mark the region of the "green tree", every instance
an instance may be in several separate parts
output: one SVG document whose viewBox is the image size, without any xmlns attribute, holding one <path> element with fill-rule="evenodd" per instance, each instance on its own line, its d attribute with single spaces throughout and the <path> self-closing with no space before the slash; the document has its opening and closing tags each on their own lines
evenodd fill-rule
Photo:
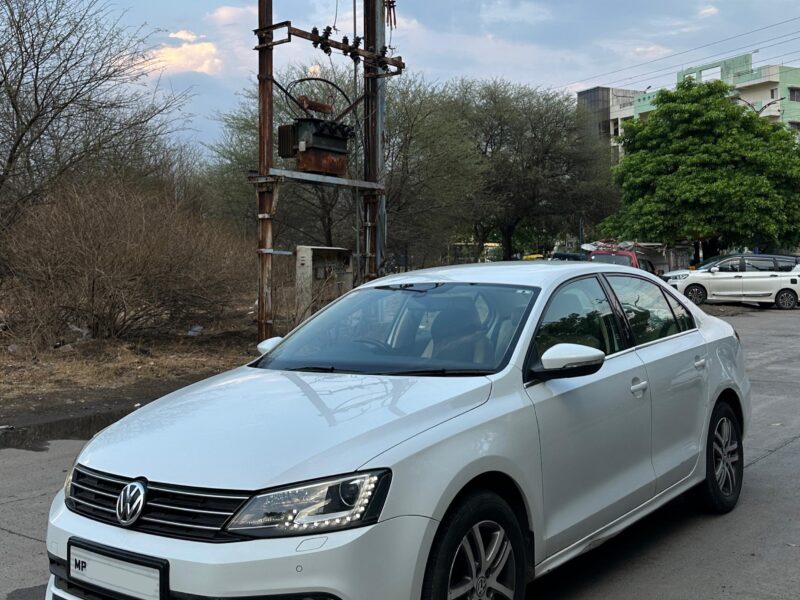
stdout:
<svg viewBox="0 0 800 600">
<path fill-rule="evenodd" d="M 504 260 L 510 260 L 519 249 L 516 245 L 520 228 L 559 233 L 566 231 L 577 233 L 581 217 L 587 224 L 596 222 L 612 212 L 616 205 L 616 194 L 610 176 L 610 150 L 585 125 L 572 97 L 563 93 L 510 83 L 502 80 L 480 81 L 461 80 L 450 87 L 455 104 L 460 104 L 465 126 L 483 160 L 485 174 L 474 212 L 476 241 L 480 243 L 496 234 L 502 242 Z"/>
<path fill-rule="evenodd" d="M 699 83 L 686 79 L 673 91 L 662 90 L 655 99 L 656 110 L 646 119 L 629 122 L 621 139 L 626 153 L 615 173 L 623 194 L 622 210 L 605 223 L 606 231 L 623 238 L 671 243 L 687 240 L 705 240 L 716 246 L 718 241 L 728 246 L 743 245 L 764 247 L 796 244 L 800 239 L 800 153 L 795 136 L 780 124 L 772 123 L 733 101 L 731 88 L 722 82 Z"/>
</svg>

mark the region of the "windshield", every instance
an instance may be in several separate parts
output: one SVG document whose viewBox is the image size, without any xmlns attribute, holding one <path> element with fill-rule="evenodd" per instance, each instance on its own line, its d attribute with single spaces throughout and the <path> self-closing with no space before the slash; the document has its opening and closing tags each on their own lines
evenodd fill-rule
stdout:
<svg viewBox="0 0 800 600">
<path fill-rule="evenodd" d="M 591 260 L 600 263 L 617 265 L 628 266 L 632 266 L 632 258 L 627 255 L 601 254 L 592 255 Z"/>
<path fill-rule="evenodd" d="M 274 350 L 253 365 L 265 369 L 294 371 L 359 373 L 393 375 L 425 375 L 462 376 L 492 374 L 505 367 L 529 313 L 539 293 L 537 288 L 459 283 L 390 286 L 357 290 L 327 308 L 288 337 Z"/>
<path fill-rule="evenodd" d="M 703 262 L 696 265 L 695 270 L 705 270 L 709 268 L 722 261 L 726 257 L 716 256 Z"/>
</svg>

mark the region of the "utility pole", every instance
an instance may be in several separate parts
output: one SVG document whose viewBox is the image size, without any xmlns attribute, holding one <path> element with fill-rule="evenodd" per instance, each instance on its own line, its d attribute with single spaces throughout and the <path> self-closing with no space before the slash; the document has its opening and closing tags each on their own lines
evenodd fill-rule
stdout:
<svg viewBox="0 0 800 600">
<path fill-rule="evenodd" d="M 271 28 L 273 24 L 273 0 L 259 0 L 259 28 L 257 32 L 259 41 L 258 49 L 259 59 L 259 182 L 255 184 L 258 198 L 258 232 L 259 272 L 258 321 L 259 339 L 263 341 L 272 337 L 274 333 L 274 319 L 272 299 L 272 280 L 274 248 L 273 243 L 273 215 L 275 207 L 276 184 L 269 181 L 273 162 L 273 127 L 274 123 L 273 102 L 273 73 L 274 65 L 273 32 Z"/>
<path fill-rule="evenodd" d="M 364 0 L 364 38 L 334 40 L 332 25 L 320 31 L 316 26 L 310 32 L 292 26 L 291 20 L 274 24 L 272 0 L 258 0 L 257 50 L 259 54 L 259 169 L 248 177 L 256 190 L 258 202 L 259 273 L 258 318 L 259 342 L 275 336 L 275 318 L 272 297 L 273 256 L 292 256 L 292 252 L 273 249 L 273 219 L 278 204 L 280 184 L 289 181 L 305 185 L 347 188 L 364 197 L 364 224 L 358 235 L 364 258 L 363 273 L 367 280 L 381 276 L 385 259 L 386 203 L 383 185 L 385 94 L 384 79 L 402 74 L 406 66 L 401 57 L 390 57 L 385 42 L 386 13 L 390 12 L 394 23 L 394 0 Z M 364 63 L 365 92 L 337 116 L 326 119 L 296 119 L 294 125 L 282 125 L 279 136 L 281 157 L 295 159 L 295 171 L 274 167 L 274 93 L 276 88 L 296 107 L 308 117 L 326 104 L 310 102 L 308 98 L 295 98 L 290 91 L 274 78 L 274 47 L 292 42 L 294 38 L 305 40 L 330 57 L 337 50 L 357 64 Z M 355 111 L 364 102 L 365 180 L 349 180 L 330 165 L 340 165 L 343 152 L 334 150 L 324 140 L 337 132 L 342 141 L 342 120 Z M 282 32 L 280 39 L 276 39 L 276 32 Z M 292 136 L 308 136 L 302 140 Z"/>
<path fill-rule="evenodd" d="M 382 167 L 384 160 L 384 151 L 383 147 L 385 116 L 385 88 L 380 67 L 373 61 L 364 61 L 365 89 L 365 110 L 364 119 L 365 143 L 365 181 L 381 184 L 383 176 Z M 386 212 L 386 195 L 381 191 L 369 190 L 364 195 L 363 251 L 365 264 L 364 275 L 368 281 L 382 276 L 385 256 Z M 385 44 L 385 16 L 386 12 L 384 0 L 364 0 L 364 15 L 365 49 L 372 54 L 385 54 L 387 50 Z"/>
</svg>

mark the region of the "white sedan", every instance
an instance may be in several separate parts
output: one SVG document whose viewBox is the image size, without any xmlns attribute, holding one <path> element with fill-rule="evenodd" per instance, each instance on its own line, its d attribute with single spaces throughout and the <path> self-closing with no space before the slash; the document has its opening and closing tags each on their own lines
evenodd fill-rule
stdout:
<svg viewBox="0 0 800 600">
<path fill-rule="evenodd" d="M 70 600 L 99 597 L 199 600 L 205 598 L 288 597 L 318 600 L 523 599 L 528 575 L 541 575 L 594 547 L 681 494 L 690 492 L 711 512 L 726 513 L 736 506 L 743 483 L 743 440 L 750 417 L 750 389 L 738 336 L 730 325 L 695 308 L 658 279 L 637 269 L 590 263 L 513 263 L 436 269 L 385 278 L 347 294 L 285 338 L 262 343 L 263 356 L 251 364 L 179 391 L 139 410 L 97 435 L 82 451 L 50 510 L 47 544 L 51 574 L 46 597 Z"/>
</svg>

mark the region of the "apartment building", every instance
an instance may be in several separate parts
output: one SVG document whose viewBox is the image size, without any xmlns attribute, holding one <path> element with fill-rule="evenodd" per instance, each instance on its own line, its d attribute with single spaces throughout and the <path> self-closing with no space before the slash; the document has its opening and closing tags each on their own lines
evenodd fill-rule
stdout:
<svg viewBox="0 0 800 600">
<path fill-rule="evenodd" d="M 776 122 L 781 122 L 794 129 L 800 134 L 800 68 L 781 65 L 753 66 L 755 53 L 749 53 L 723 60 L 685 69 L 678 73 L 677 82 L 689 77 L 699 81 L 722 80 L 734 88 L 732 99 L 747 105 L 763 117 Z M 614 138 L 624 132 L 625 122 L 631 119 L 646 118 L 655 108 L 653 103 L 658 91 L 627 90 L 604 87 L 595 87 L 578 93 L 578 104 L 586 110 L 590 124 L 602 136 L 609 137 L 615 146 Z"/>
</svg>

